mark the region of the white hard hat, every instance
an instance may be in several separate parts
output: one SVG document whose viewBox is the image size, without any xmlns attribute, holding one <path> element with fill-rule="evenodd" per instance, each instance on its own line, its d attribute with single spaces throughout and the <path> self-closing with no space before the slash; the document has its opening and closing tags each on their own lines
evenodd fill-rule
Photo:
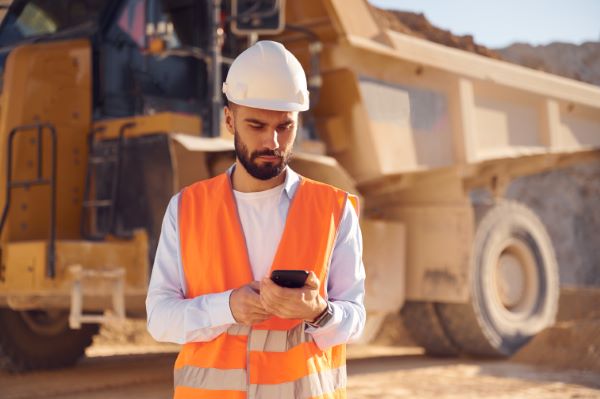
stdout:
<svg viewBox="0 0 600 399">
<path fill-rule="evenodd" d="M 307 89 L 307 82 L 305 73 L 298 59 L 280 43 L 272 41 L 259 41 L 244 51 L 235 59 L 230 68 L 225 83 L 223 83 L 223 91 L 230 102 L 249 107 L 280 111 L 306 111 L 309 107 L 309 93 Z"/>
</svg>

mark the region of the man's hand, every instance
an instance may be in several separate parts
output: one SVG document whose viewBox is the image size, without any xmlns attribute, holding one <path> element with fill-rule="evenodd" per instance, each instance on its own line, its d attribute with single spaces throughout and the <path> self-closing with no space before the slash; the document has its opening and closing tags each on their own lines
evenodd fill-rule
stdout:
<svg viewBox="0 0 600 399">
<path fill-rule="evenodd" d="M 257 280 L 233 290 L 230 296 L 229 303 L 232 314 L 237 323 L 248 325 L 262 322 L 271 317 L 271 314 L 265 310 L 261 303 L 259 292 L 260 284 Z"/>
<path fill-rule="evenodd" d="M 311 272 L 308 277 L 303 288 L 289 288 L 281 287 L 276 284 L 268 277 L 262 280 L 260 286 L 260 300 L 264 309 L 270 313 L 284 319 L 302 319 L 311 322 L 315 320 L 327 307 L 327 303 L 319 294 L 320 283 L 314 272 Z"/>
</svg>

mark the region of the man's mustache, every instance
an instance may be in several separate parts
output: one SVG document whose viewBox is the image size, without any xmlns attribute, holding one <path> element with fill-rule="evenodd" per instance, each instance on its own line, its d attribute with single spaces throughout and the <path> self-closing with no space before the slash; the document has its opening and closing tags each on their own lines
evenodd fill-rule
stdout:
<svg viewBox="0 0 600 399">
<path fill-rule="evenodd" d="M 263 150 L 259 151 L 256 151 L 252 153 L 251 159 L 254 160 L 259 157 L 262 156 L 273 156 L 281 158 L 283 157 L 282 152 L 279 150 Z"/>
</svg>

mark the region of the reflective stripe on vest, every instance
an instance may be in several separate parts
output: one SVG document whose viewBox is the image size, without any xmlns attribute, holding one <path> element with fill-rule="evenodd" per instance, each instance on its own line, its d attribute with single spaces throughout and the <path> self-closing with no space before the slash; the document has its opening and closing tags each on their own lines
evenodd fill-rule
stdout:
<svg viewBox="0 0 600 399">
<path fill-rule="evenodd" d="M 345 345 L 338 345 L 324 351 L 320 350 L 310 335 L 304 332 L 304 323 L 300 320 L 286 320 L 273 317 L 252 327 L 234 324 L 224 333 L 209 342 L 196 342 L 183 345 L 175 364 L 175 398 L 345 398 L 346 375 L 345 362 Z M 253 280 L 247 249 L 233 194 L 229 177 L 225 173 L 212 179 L 199 182 L 187 187 L 180 193 L 179 214 L 180 247 L 188 298 L 235 289 Z M 290 206 L 284 229 L 271 269 L 303 269 L 315 272 L 321 283 L 321 295 L 326 297 L 325 291 L 329 264 L 339 224 L 348 196 L 345 192 L 324 184 L 302 178 Z M 356 198 L 351 198 L 352 204 L 356 206 Z"/>
<path fill-rule="evenodd" d="M 331 369 L 318 373 L 314 373 L 291 382 L 263 385 L 251 384 L 246 391 L 246 369 L 221 370 L 212 368 L 199 368 L 188 366 L 175 371 L 175 386 L 180 387 L 184 386 L 188 388 L 223 392 L 228 390 L 241 392 L 247 392 L 249 397 L 260 399 L 304 398 L 333 396 L 337 392 L 337 398 L 346 385 L 347 375 L 345 366 L 335 369 Z"/>
<path fill-rule="evenodd" d="M 303 343 L 311 342 L 312 338 L 309 334 L 304 332 L 304 323 L 301 323 L 289 330 L 262 330 L 254 329 L 251 333 L 248 345 L 250 351 L 279 352 L 285 352 Z"/>
</svg>

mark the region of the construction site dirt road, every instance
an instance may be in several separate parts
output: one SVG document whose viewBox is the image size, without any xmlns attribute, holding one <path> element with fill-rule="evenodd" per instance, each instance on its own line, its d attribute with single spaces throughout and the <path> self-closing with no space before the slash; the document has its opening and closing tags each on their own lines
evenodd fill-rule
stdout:
<svg viewBox="0 0 600 399">
<path fill-rule="evenodd" d="M 515 363 L 514 361 L 454 359 L 437 359 L 424 356 L 419 348 L 371 346 L 350 347 L 348 365 L 348 397 L 357 399 L 378 398 L 433 398 L 437 399 L 466 398 L 496 399 L 505 398 L 600 398 L 600 373 L 591 371 L 559 370 Z M 109 348 L 102 348 L 84 359 L 77 367 L 58 371 L 48 371 L 19 375 L 0 373 L 0 398 L 5 399 L 68 399 L 83 398 L 87 399 L 106 398 L 119 399 L 132 398 L 161 399 L 171 397 L 172 388 L 171 373 L 175 352 L 129 354 L 107 356 Z M 137 351 L 166 349 L 161 347 L 144 348 L 136 347 Z M 119 353 L 127 348 L 114 346 L 114 352 Z"/>
<path fill-rule="evenodd" d="M 520 398 L 529 399 L 600 398 L 600 307 L 600 289 L 562 289 L 557 323 L 540 334 L 509 360 L 491 360 L 460 358 L 436 358 L 425 356 L 422 348 L 416 347 L 399 319 L 390 319 L 375 341 L 376 345 L 349 345 L 348 350 L 348 397 L 353 399 L 392 398 L 452 399 L 457 398 L 497 399 Z M 129 320 L 123 323 L 105 326 L 94 339 L 94 344 L 87 349 L 85 358 L 73 368 L 17 374 L 0 371 L 0 399 L 127 399 L 131 398 L 162 399 L 170 398 L 172 391 L 172 368 L 178 349 L 178 345 L 157 343 L 147 334 L 144 320 Z"/>
</svg>

